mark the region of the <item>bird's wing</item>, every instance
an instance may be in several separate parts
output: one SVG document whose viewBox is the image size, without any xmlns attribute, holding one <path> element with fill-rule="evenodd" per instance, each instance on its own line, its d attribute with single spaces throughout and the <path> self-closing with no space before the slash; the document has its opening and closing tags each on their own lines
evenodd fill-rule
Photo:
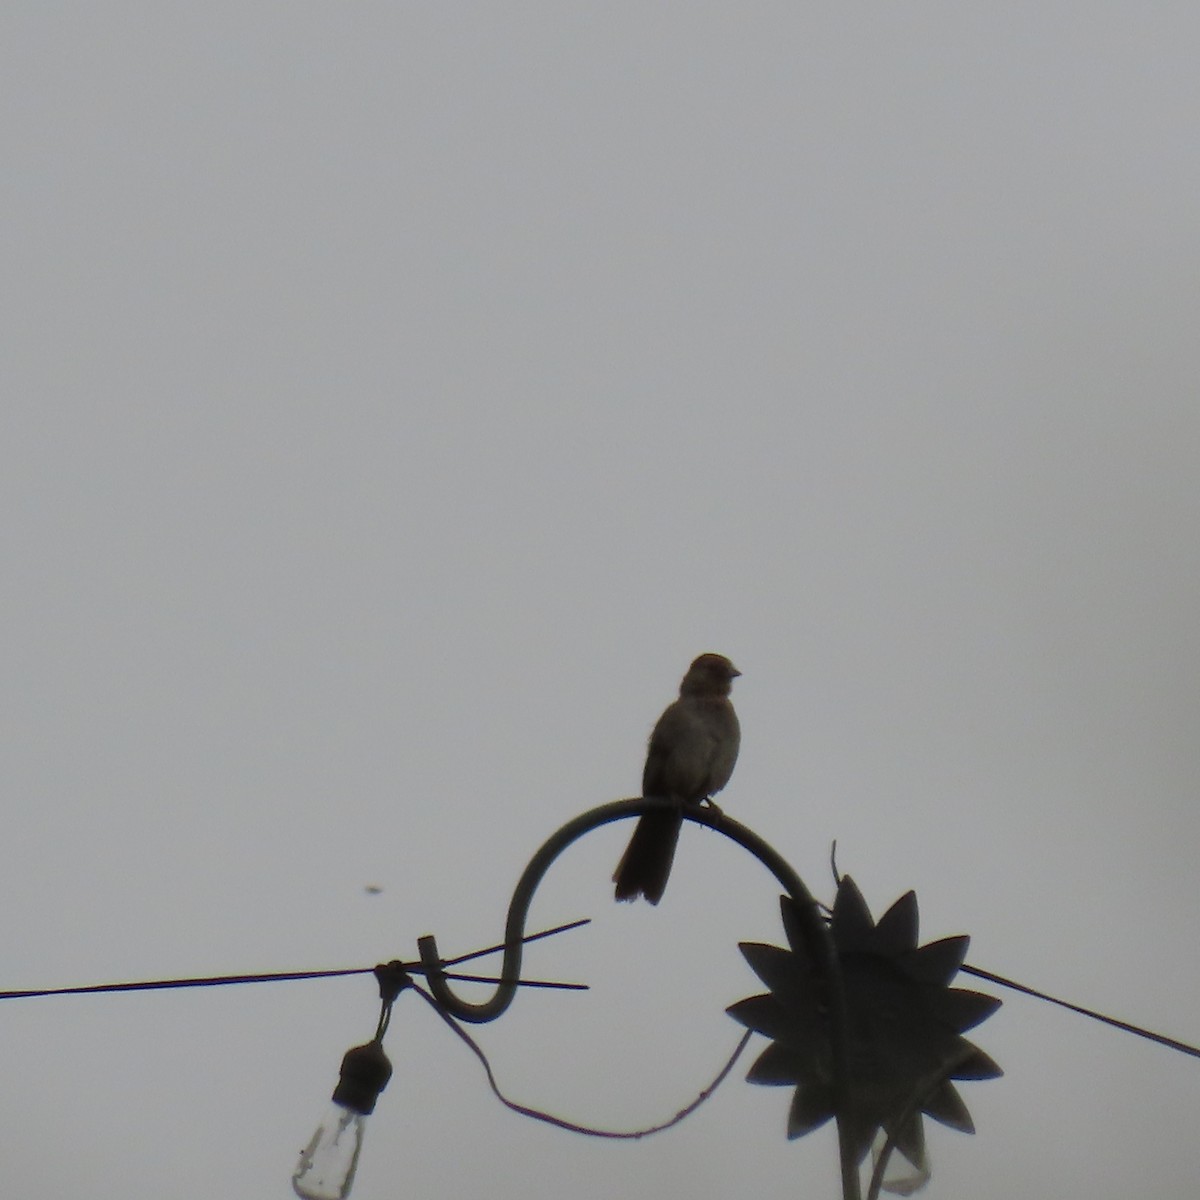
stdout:
<svg viewBox="0 0 1200 1200">
<path fill-rule="evenodd" d="M 651 735 L 643 777 L 643 796 L 669 796 L 687 800 L 698 800 L 707 795 L 712 764 L 718 748 L 718 735 L 699 706 L 683 697 L 664 710 Z"/>
</svg>

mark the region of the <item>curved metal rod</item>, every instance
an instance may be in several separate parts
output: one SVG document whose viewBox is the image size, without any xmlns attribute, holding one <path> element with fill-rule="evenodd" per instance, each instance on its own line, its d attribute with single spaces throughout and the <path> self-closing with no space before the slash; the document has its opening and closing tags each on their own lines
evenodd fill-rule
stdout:
<svg viewBox="0 0 1200 1200">
<path fill-rule="evenodd" d="M 507 1009 L 516 994 L 523 950 L 522 939 L 533 896 L 542 879 L 557 857 L 576 840 L 600 825 L 666 805 L 660 801 L 624 800 L 601 806 L 578 816 L 556 831 L 533 856 L 515 887 L 507 915 L 500 981 L 490 999 L 480 1003 L 471 1003 L 458 997 L 445 979 L 436 940 L 433 934 L 422 936 L 418 941 L 419 954 L 430 990 L 443 1008 L 457 1019 L 471 1023 L 484 1023 L 495 1019 Z"/>
<path fill-rule="evenodd" d="M 554 860 L 575 841 L 601 825 L 654 811 L 678 808 L 676 803 L 662 798 L 644 797 L 612 802 L 592 809 L 571 820 L 554 833 L 533 856 L 516 885 L 508 910 L 500 982 L 490 999 L 479 1003 L 466 1002 L 455 994 L 446 979 L 434 935 L 425 935 L 418 939 L 418 951 L 430 991 L 448 1014 L 467 1023 L 486 1023 L 500 1016 L 510 1005 L 517 990 L 523 950 L 522 939 L 534 893 Z M 759 835 L 713 806 L 691 805 L 683 808 L 684 819 L 712 829 L 745 848 L 767 868 L 799 906 L 809 950 L 817 957 L 827 989 L 832 1040 L 835 1112 L 848 1112 L 849 1036 L 846 996 L 835 944 L 817 902 L 791 866 Z M 839 1119 L 838 1126 L 844 1200 L 858 1200 L 861 1195 L 858 1168 L 846 1125 Z"/>
</svg>

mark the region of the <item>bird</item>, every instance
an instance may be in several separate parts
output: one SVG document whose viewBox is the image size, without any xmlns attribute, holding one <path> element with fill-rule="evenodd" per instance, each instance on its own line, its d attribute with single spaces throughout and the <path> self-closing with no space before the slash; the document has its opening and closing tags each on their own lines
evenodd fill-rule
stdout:
<svg viewBox="0 0 1200 1200">
<path fill-rule="evenodd" d="M 643 797 L 660 797 L 674 801 L 674 808 L 643 813 L 613 876 L 616 900 L 634 900 L 640 895 L 655 906 L 661 899 L 669 876 L 686 806 L 709 800 L 729 782 L 737 758 L 740 741 L 739 723 L 729 698 L 733 679 L 741 674 L 726 656 L 707 652 L 694 659 L 680 684 L 679 698 L 665 709 L 650 734 L 642 784 Z"/>
</svg>

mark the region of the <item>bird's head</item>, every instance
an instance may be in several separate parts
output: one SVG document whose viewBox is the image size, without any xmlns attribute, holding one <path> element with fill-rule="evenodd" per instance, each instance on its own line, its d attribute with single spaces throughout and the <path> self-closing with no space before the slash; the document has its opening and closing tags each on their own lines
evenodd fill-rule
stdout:
<svg viewBox="0 0 1200 1200">
<path fill-rule="evenodd" d="M 692 663 L 681 684 L 680 691 L 681 695 L 693 694 L 726 696 L 730 693 L 732 680 L 741 674 L 726 656 L 713 653 L 705 653 L 696 658 Z"/>
</svg>

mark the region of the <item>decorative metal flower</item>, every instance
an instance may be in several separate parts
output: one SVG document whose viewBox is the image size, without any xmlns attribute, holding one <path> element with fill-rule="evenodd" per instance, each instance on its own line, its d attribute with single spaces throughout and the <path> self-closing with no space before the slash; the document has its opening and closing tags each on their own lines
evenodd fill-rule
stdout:
<svg viewBox="0 0 1200 1200">
<path fill-rule="evenodd" d="M 969 940 L 964 934 L 917 947 L 918 914 L 915 893 L 906 893 L 875 923 L 857 886 L 849 877 L 841 878 L 830 927 L 845 990 L 848 1021 L 849 1076 L 839 1112 L 835 1096 L 828 985 L 819 957 L 810 949 L 798 905 L 788 896 L 782 898 L 782 918 L 790 949 L 758 943 L 741 943 L 742 954 L 771 991 L 733 1004 L 727 1011 L 740 1023 L 773 1040 L 749 1070 L 749 1082 L 795 1086 L 787 1127 L 788 1138 L 799 1138 L 836 1115 L 849 1130 L 857 1161 L 862 1161 L 879 1129 L 927 1179 L 922 1112 L 961 1132 L 974 1132 L 973 1122 L 951 1080 L 987 1079 L 1003 1074 L 992 1059 L 960 1035 L 996 1011 L 998 998 L 948 986 L 964 960 Z"/>
</svg>

